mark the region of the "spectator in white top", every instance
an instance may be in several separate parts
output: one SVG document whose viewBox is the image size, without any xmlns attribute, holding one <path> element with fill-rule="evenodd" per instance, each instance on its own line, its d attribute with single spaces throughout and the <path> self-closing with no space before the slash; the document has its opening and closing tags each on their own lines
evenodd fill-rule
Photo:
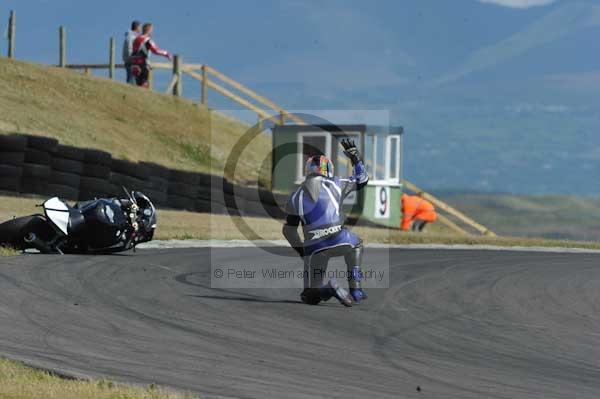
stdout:
<svg viewBox="0 0 600 399">
<path fill-rule="evenodd" d="M 128 84 L 136 85 L 136 79 L 133 75 L 131 71 L 131 67 L 130 56 L 132 55 L 133 43 L 137 36 L 139 36 L 141 32 L 141 23 L 136 20 L 131 23 L 131 30 L 125 33 L 125 39 L 123 45 L 122 56 L 126 71 L 126 80 Z"/>
</svg>

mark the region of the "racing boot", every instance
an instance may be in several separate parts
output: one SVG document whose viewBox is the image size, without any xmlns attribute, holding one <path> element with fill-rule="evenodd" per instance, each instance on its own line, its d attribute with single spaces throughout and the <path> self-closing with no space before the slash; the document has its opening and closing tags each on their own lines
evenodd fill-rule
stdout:
<svg viewBox="0 0 600 399">
<path fill-rule="evenodd" d="M 361 271 L 359 266 L 354 266 L 351 270 L 348 280 L 350 294 L 352 298 L 357 304 L 364 300 L 368 298 L 368 296 L 361 286 L 361 280 L 363 280 L 363 275 Z"/>
<path fill-rule="evenodd" d="M 324 301 L 326 301 L 333 297 L 334 297 L 343 305 L 347 307 L 352 307 L 352 301 L 351 297 L 348 292 L 344 288 L 339 286 L 336 279 L 331 279 L 328 283 L 324 285 L 319 289 L 321 298 Z"/>
</svg>

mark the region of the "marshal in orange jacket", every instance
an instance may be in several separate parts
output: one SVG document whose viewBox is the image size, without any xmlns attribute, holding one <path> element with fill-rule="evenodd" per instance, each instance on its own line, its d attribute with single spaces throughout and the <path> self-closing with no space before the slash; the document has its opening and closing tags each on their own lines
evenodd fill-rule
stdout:
<svg viewBox="0 0 600 399">
<path fill-rule="evenodd" d="M 437 221 L 437 215 L 434 206 L 428 201 L 418 196 L 410 196 L 406 194 L 402 194 L 401 200 L 402 202 L 402 209 L 403 217 L 401 225 L 401 230 L 409 230 L 412 222 L 416 220 L 423 221 L 430 223 Z"/>
</svg>

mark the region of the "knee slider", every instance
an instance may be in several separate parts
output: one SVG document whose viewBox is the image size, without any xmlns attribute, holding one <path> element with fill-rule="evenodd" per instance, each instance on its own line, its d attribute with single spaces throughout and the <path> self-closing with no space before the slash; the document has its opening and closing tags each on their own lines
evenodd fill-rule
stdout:
<svg viewBox="0 0 600 399">
<path fill-rule="evenodd" d="M 315 305 L 319 304 L 322 298 L 321 297 L 320 289 L 318 288 L 307 288 L 302 291 L 302 292 L 300 296 L 303 303 L 305 303 L 311 305 Z"/>
</svg>

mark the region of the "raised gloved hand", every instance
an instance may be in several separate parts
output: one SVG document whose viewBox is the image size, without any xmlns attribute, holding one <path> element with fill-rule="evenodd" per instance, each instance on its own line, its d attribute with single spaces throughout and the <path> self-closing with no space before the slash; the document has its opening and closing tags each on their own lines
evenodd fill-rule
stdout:
<svg viewBox="0 0 600 399">
<path fill-rule="evenodd" d="M 361 156 L 358 150 L 354 141 L 349 139 L 342 139 L 341 143 L 344 149 L 344 153 L 351 161 L 353 166 L 361 160 Z"/>
</svg>

